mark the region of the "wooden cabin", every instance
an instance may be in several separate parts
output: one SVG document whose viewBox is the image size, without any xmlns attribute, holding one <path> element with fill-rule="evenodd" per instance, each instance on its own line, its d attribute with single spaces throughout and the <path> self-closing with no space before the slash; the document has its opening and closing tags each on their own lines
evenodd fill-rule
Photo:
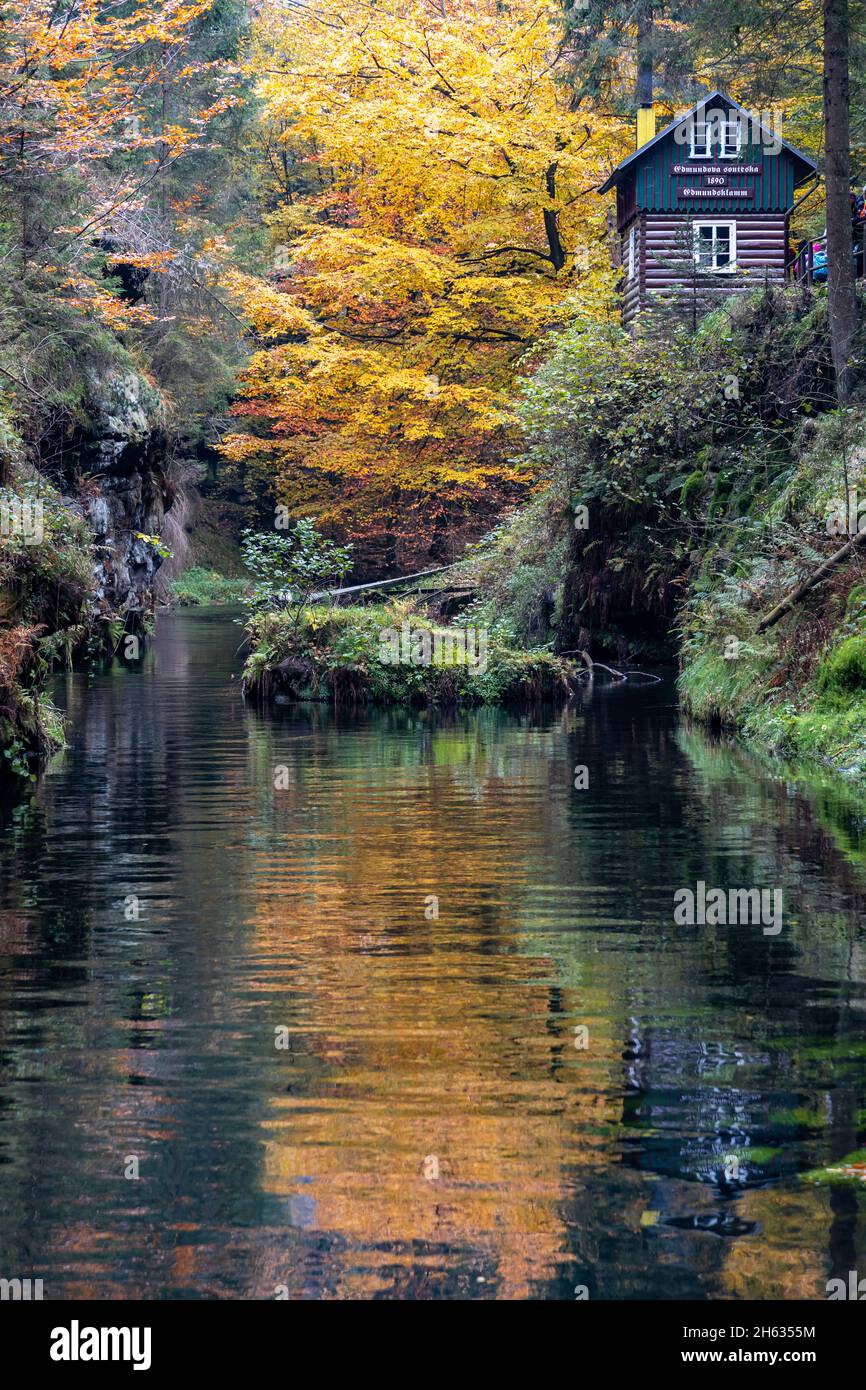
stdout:
<svg viewBox="0 0 866 1390">
<path fill-rule="evenodd" d="M 656 134 L 653 107 L 643 107 L 638 116 L 638 149 L 619 164 L 598 192 L 617 191 L 616 220 L 624 277 L 623 322 L 630 325 L 639 311 L 666 303 L 687 308 L 700 303 L 701 313 L 730 293 L 785 279 L 789 256 L 789 215 L 801 186 L 816 175 L 816 163 L 782 139 L 778 130 L 718 90 L 690 108 Z"/>
</svg>

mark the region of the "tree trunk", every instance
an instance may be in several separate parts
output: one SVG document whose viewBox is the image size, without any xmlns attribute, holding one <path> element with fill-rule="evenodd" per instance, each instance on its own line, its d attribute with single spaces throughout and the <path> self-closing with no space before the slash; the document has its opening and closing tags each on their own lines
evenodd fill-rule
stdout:
<svg viewBox="0 0 866 1390">
<path fill-rule="evenodd" d="M 760 619 L 756 627 L 756 632 L 761 633 L 773 626 L 799 603 L 809 592 L 831 574 L 834 569 L 854 555 L 857 548 L 866 542 L 866 531 L 858 531 L 856 535 L 840 549 L 832 554 L 819 568 L 806 578 L 768 613 Z"/>
<path fill-rule="evenodd" d="M 169 146 L 166 138 L 168 121 L 168 65 L 170 57 L 169 44 L 163 43 L 161 51 L 161 97 L 158 194 L 161 249 L 168 250 L 171 242 L 170 232 L 169 169 Z M 166 332 L 168 309 L 168 273 L 161 273 L 158 278 L 160 332 Z"/>
<path fill-rule="evenodd" d="M 654 9 L 652 0 L 644 0 L 640 7 L 637 19 L 637 65 L 636 102 L 638 106 L 648 106 L 653 104 L 653 52 L 652 47 L 653 37 Z"/>
<path fill-rule="evenodd" d="M 560 270 L 565 263 L 566 257 L 559 233 L 558 222 L 559 213 L 552 209 L 544 209 L 543 214 L 543 219 L 550 255 L 550 259 L 556 271 Z M 556 198 L 556 181 L 557 163 L 553 162 L 547 169 L 545 179 L 547 193 L 551 200 Z"/>
<path fill-rule="evenodd" d="M 850 206 L 849 57 L 849 0 L 824 0 L 824 66 L 823 89 L 825 133 L 825 174 L 826 194 L 829 326 L 838 400 L 842 404 L 850 397 L 854 374 L 850 359 L 852 342 L 857 325 L 857 310 Z"/>
</svg>

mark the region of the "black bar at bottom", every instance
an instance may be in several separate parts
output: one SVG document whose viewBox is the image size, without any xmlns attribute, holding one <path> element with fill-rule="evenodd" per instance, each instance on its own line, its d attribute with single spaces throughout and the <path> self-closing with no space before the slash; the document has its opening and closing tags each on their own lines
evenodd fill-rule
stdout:
<svg viewBox="0 0 866 1390">
<path fill-rule="evenodd" d="M 438 1340 L 451 1323 L 461 1334 L 460 1346 L 469 1345 L 484 1370 L 521 1347 L 523 1353 L 556 1351 L 557 1360 L 585 1366 L 589 1352 L 598 1370 L 681 1374 L 692 1381 L 715 1369 L 762 1372 L 766 1377 L 792 1370 L 825 1376 L 859 1364 L 866 1318 L 853 1301 L 576 1302 L 492 1303 L 455 1312 L 415 1302 L 389 1309 L 345 1302 L 201 1301 L 168 1302 L 0 1302 L 5 1351 L 21 1369 L 47 1374 L 51 1380 L 90 1379 L 101 1374 L 163 1377 L 200 1372 L 245 1378 L 271 1374 L 280 1366 L 294 1379 L 298 1373 L 297 1355 L 313 1361 L 303 1377 L 317 1376 L 316 1361 L 329 1379 L 340 1364 L 353 1371 L 393 1362 L 385 1338 L 410 1334 L 421 1359 L 413 1373 L 404 1360 L 404 1373 L 424 1378 L 438 1366 L 466 1369 L 465 1356 L 450 1339 Z"/>
</svg>

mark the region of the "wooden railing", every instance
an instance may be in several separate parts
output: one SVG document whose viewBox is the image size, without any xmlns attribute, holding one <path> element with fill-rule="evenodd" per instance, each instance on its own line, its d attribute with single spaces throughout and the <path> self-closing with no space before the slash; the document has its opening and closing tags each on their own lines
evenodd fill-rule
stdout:
<svg viewBox="0 0 866 1390">
<path fill-rule="evenodd" d="M 788 282 L 809 285 L 814 283 L 814 239 L 810 239 L 802 243 L 797 253 L 786 262 L 786 278 Z M 855 276 L 861 279 L 864 275 L 864 233 L 866 226 L 858 228 L 859 236 L 852 244 L 852 253 L 855 257 Z M 825 275 L 821 282 L 827 281 Z"/>
<path fill-rule="evenodd" d="M 811 285 L 813 281 L 814 255 L 814 245 L 811 239 L 804 243 L 794 257 L 788 260 L 786 267 L 786 279 L 790 282 Z"/>
</svg>

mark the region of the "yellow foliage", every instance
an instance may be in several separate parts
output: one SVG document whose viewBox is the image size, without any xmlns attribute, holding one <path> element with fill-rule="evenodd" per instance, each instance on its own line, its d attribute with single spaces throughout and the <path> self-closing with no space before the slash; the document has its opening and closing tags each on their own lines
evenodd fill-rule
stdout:
<svg viewBox="0 0 866 1390">
<path fill-rule="evenodd" d="M 246 274 L 234 267 L 223 272 L 221 279 L 222 285 L 241 302 L 250 321 L 263 339 L 279 338 L 285 335 L 310 334 L 318 331 L 315 319 L 288 296 L 281 293 L 265 282 Z"/>
<path fill-rule="evenodd" d="M 579 300 L 593 312 L 612 312 L 610 259 L 598 186 L 624 150 L 622 126 L 572 98 L 557 4 L 472 0 L 432 7 L 423 0 L 389 0 L 341 10 L 330 4 L 290 12 L 266 2 L 255 27 L 249 60 L 263 108 L 264 144 L 299 172 L 293 193 L 266 217 L 276 246 L 271 284 L 234 273 L 224 281 L 241 299 L 263 346 L 244 375 L 237 415 L 252 421 L 253 435 L 233 434 L 224 445 L 229 458 L 255 458 L 275 472 L 280 497 L 299 512 L 313 510 L 357 537 L 386 538 L 396 558 L 410 559 L 436 526 L 461 516 L 476 530 L 527 478 L 508 462 L 515 440 L 509 400 L 522 355 Z"/>
</svg>

